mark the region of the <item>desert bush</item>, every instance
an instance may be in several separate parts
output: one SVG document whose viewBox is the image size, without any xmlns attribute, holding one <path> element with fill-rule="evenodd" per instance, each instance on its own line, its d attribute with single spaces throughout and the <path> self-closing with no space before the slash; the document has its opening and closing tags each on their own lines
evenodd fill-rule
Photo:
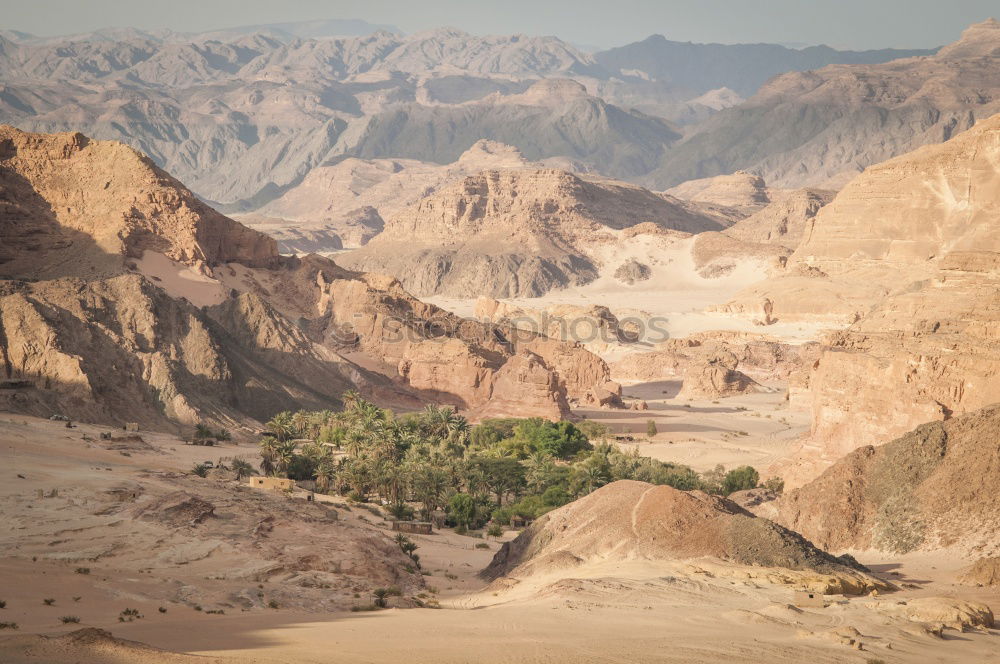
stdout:
<svg viewBox="0 0 1000 664">
<path fill-rule="evenodd" d="M 779 495 L 783 493 L 784 487 L 784 480 L 779 477 L 771 477 L 761 483 L 760 487 L 773 492 Z"/>
<path fill-rule="evenodd" d="M 56 600 L 51 598 L 47 598 L 42 600 L 44 605 L 49 606 L 53 606 Z"/>
<path fill-rule="evenodd" d="M 408 521 L 413 519 L 415 515 L 415 509 L 404 503 L 397 503 L 390 506 L 388 510 L 389 515 L 398 520 L 404 520 Z"/>
<path fill-rule="evenodd" d="M 750 466 L 742 466 L 729 471 L 724 477 L 721 484 L 721 494 L 728 495 L 737 491 L 752 489 L 757 488 L 759 481 L 759 474 L 757 470 Z"/>
<path fill-rule="evenodd" d="M 76 624 L 80 623 L 80 618 L 76 616 L 64 616 L 60 617 L 60 621 L 64 624 Z"/>
<path fill-rule="evenodd" d="M 0 630 L 6 629 L 10 629 L 15 630 L 19 628 L 18 624 L 15 622 L 0 622 Z"/>
<path fill-rule="evenodd" d="M 89 575 L 91 572 L 90 568 L 84 567 L 79 567 L 75 569 L 75 573 L 85 575 Z"/>
<path fill-rule="evenodd" d="M 208 474 L 209 468 L 206 464 L 197 464 L 192 468 L 191 473 L 199 477 L 205 478 Z"/>
<path fill-rule="evenodd" d="M 131 622 L 135 620 L 143 618 L 143 615 L 136 609 L 130 608 L 126 608 L 119 614 L 118 618 L 119 622 Z"/>
</svg>

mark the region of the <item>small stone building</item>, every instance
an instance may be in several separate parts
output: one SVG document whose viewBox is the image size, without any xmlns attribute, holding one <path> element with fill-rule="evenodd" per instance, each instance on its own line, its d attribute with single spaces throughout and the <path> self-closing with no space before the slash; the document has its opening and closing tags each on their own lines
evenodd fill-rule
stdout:
<svg viewBox="0 0 1000 664">
<path fill-rule="evenodd" d="M 822 593 L 804 590 L 794 590 L 793 605 L 802 608 L 823 608 L 826 606 L 824 596 Z"/>
<path fill-rule="evenodd" d="M 392 530 L 406 533 L 417 534 L 432 534 L 432 522 L 426 522 L 398 521 L 392 521 Z"/>
<path fill-rule="evenodd" d="M 248 479 L 248 486 L 259 489 L 277 491 L 292 491 L 295 487 L 295 481 L 287 478 L 267 477 L 255 476 Z"/>
</svg>

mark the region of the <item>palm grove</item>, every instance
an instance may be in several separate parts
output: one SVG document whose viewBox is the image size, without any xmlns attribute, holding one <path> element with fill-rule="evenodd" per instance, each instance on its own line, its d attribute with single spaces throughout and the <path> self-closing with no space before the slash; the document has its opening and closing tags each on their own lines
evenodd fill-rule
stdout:
<svg viewBox="0 0 1000 664">
<path fill-rule="evenodd" d="M 260 442 L 261 473 L 314 481 L 318 492 L 339 494 L 362 503 L 376 498 L 396 519 L 427 518 L 440 509 L 459 530 L 482 527 L 487 521 L 507 525 L 513 517 L 534 518 L 611 482 L 628 479 L 724 494 L 758 486 L 757 471 L 747 466 L 725 473 L 720 469 L 700 475 L 688 467 L 640 456 L 636 450 L 624 451 L 606 441 L 607 428 L 595 422 L 552 422 L 541 419 L 490 419 L 474 426 L 449 407 L 428 406 L 420 412 L 396 416 L 353 393 L 346 394 L 342 411 L 282 412 L 271 418 Z"/>
</svg>

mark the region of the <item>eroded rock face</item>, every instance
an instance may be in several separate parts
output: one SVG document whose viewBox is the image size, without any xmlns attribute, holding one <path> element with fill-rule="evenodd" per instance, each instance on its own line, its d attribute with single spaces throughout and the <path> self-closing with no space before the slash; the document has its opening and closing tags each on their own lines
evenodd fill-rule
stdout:
<svg viewBox="0 0 1000 664">
<path fill-rule="evenodd" d="M 235 222 L 209 208 L 184 187 L 135 150 L 119 143 L 94 141 L 78 133 L 52 134 L 31 134 L 0 125 L 0 205 L 5 223 L 0 228 L 0 275 L 11 277 L 109 276 L 122 271 L 125 258 L 139 258 L 144 250 L 155 250 L 175 260 L 206 268 L 225 262 L 238 261 L 250 265 L 266 265 L 275 255 L 275 241 Z"/>
<path fill-rule="evenodd" d="M 930 146 L 870 168 L 856 178 L 809 222 L 804 241 L 789 259 L 787 272 L 744 291 L 730 306 L 730 311 L 759 317 L 761 300 L 771 302 L 771 316 L 779 321 L 802 320 L 847 326 L 825 338 L 825 349 L 812 370 L 808 384 L 813 418 L 810 446 L 782 471 L 793 486 L 809 480 L 839 457 L 863 445 L 885 442 L 927 421 L 944 419 L 994 403 L 1000 391 L 1000 347 L 993 313 L 1000 304 L 1000 198 L 1000 116 L 994 116 L 944 144 Z"/>
<path fill-rule="evenodd" d="M 866 445 L 847 455 L 805 486 L 786 493 L 777 501 L 777 521 L 799 532 L 819 546 L 830 550 L 873 549 L 895 552 L 948 548 L 981 555 L 998 555 L 1000 548 L 996 535 L 1000 520 L 993 507 L 1000 485 L 1000 470 L 996 463 L 997 430 L 1000 425 L 1000 406 L 992 406 L 942 422 L 930 422 L 891 442 L 876 446 Z"/>
<path fill-rule="evenodd" d="M 681 199 L 708 203 L 745 210 L 757 210 L 771 202 L 769 191 L 762 177 L 745 171 L 738 171 L 729 175 L 721 175 L 709 178 L 691 180 L 670 189 L 666 192 Z"/>
<path fill-rule="evenodd" d="M 552 371 L 540 357 L 528 351 L 522 351 L 507 361 L 493 378 L 491 396 L 488 402 L 474 413 L 476 418 L 499 417 L 523 417 L 527 415 L 539 416 L 554 420 L 566 419 L 570 412 L 569 403 L 566 396 L 566 388 L 558 379 L 559 374 Z"/>
<path fill-rule="evenodd" d="M 764 391 L 764 387 L 749 377 L 734 368 L 729 368 L 725 362 L 717 360 L 700 365 L 696 364 L 691 366 L 685 371 L 681 390 L 678 394 L 678 398 L 687 399 L 713 399 L 760 391 Z"/>
<path fill-rule="evenodd" d="M 667 229 L 694 232 L 720 229 L 724 225 L 716 218 L 682 202 L 625 183 L 583 178 L 561 170 L 490 170 L 449 185 L 388 219 L 384 232 L 365 247 L 340 259 L 348 267 L 393 275 L 417 295 L 441 294 L 459 297 L 536 297 L 554 288 L 588 283 L 598 276 L 598 264 L 589 245 L 600 240 L 612 241 L 611 231 L 626 229 L 648 221 Z"/>
<path fill-rule="evenodd" d="M 589 402 L 612 386 L 605 363 L 581 347 L 534 334 L 515 339 L 506 328 L 463 320 L 413 298 L 394 279 L 350 272 L 319 256 L 280 257 L 273 241 L 207 208 L 141 156 L 121 145 L 94 143 L 78 135 L 43 136 L 6 130 L 0 180 L 4 187 L 3 207 L 16 212 L 5 227 L 3 275 L 36 278 L 70 271 L 74 278 L 0 282 L 0 367 L 5 377 L 34 381 L 38 389 L 1 394 L 10 410 L 47 415 L 54 411 L 95 421 L 139 421 L 147 426 L 166 427 L 203 421 L 233 427 L 265 420 L 279 410 L 330 407 L 345 390 L 355 388 L 382 402 L 415 405 L 431 399 L 473 410 L 495 399 L 520 415 L 564 416 L 567 398 Z M 113 216 L 134 186 L 132 218 Z M 505 370 L 506 363 L 527 351 L 535 355 L 526 370 L 523 357 Z M 53 211 L 69 200 L 75 203 L 68 216 Z M 122 163 L 130 167 L 124 176 L 117 169 Z"/>
<path fill-rule="evenodd" d="M 64 280 L 38 282 L 0 299 L 0 342 L 5 376 L 32 379 L 38 389 L 2 395 L 7 409 L 47 416 L 55 411 L 76 419 L 114 423 L 134 421 L 153 428 L 171 427 L 173 422 L 191 425 L 204 419 L 235 427 L 283 409 L 326 405 L 352 386 L 349 363 L 321 350 L 267 304 L 247 294 L 205 312 L 182 300 L 174 299 L 137 274 L 92 281 Z"/>
<path fill-rule="evenodd" d="M 1000 586 L 1000 557 L 984 557 L 977 560 L 964 571 L 961 576 L 961 581 L 966 584 L 973 585 L 990 587 L 995 586 Z"/>
<path fill-rule="evenodd" d="M 659 344 L 656 350 L 629 355 L 611 364 L 612 375 L 618 380 L 653 381 L 682 378 L 690 371 L 697 373 L 713 362 L 723 358 L 724 366 L 735 369 L 756 381 L 784 380 L 795 384 L 802 374 L 807 377 L 812 364 L 819 355 L 820 345 L 816 343 L 788 344 L 757 334 L 719 331 L 699 333 L 688 337 L 671 339 Z"/>
</svg>

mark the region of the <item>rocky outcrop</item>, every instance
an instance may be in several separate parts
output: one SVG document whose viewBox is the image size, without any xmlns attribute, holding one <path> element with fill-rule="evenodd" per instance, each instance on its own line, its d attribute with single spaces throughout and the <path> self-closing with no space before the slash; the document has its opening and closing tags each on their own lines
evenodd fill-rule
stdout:
<svg viewBox="0 0 1000 664">
<path fill-rule="evenodd" d="M 385 230 L 367 246 L 341 259 L 349 267 L 393 275 L 417 295 L 441 294 L 459 297 L 536 297 L 554 288 L 587 283 L 597 277 L 598 265 L 589 246 L 611 236 L 610 231 L 626 229 L 648 221 L 661 227 L 686 232 L 700 232 L 724 227 L 717 219 L 679 201 L 622 183 L 590 179 L 555 170 L 492 170 L 459 181 L 427 197 L 388 220 Z"/>
<path fill-rule="evenodd" d="M 960 578 L 962 582 L 966 584 L 987 587 L 1000 586 L 1000 557 L 984 557 L 977 560 L 962 573 Z"/>
<path fill-rule="evenodd" d="M 771 202 L 770 194 L 763 178 L 757 175 L 744 171 L 738 171 L 732 174 L 688 181 L 669 189 L 666 193 L 681 199 L 718 205 L 746 211 L 758 210 Z"/>
<path fill-rule="evenodd" d="M 800 190 L 771 191 L 770 195 L 771 199 L 770 203 L 727 229 L 724 234 L 747 243 L 779 245 L 790 250 L 796 249 L 803 240 L 807 227 L 822 207 L 829 203 L 834 197 L 834 192 L 820 189 L 798 189 Z"/>
<path fill-rule="evenodd" d="M 656 350 L 642 353 L 634 353 L 612 363 L 611 372 L 617 380 L 647 382 L 683 378 L 691 371 L 694 382 L 699 382 L 697 375 L 713 362 L 719 362 L 757 381 L 793 382 L 802 374 L 808 375 L 809 370 L 820 354 L 820 343 L 789 344 L 760 334 L 721 331 L 703 333 L 668 340 L 659 344 Z"/>
<path fill-rule="evenodd" d="M 121 424 L 132 420 L 153 428 L 173 427 L 173 423 L 192 425 L 204 419 L 238 427 L 282 410 L 304 407 L 321 408 L 354 384 L 355 372 L 346 361 L 320 349 L 265 303 L 246 294 L 207 312 L 170 296 L 137 274 L 93 281 L 67 280 L 37 282 L 0 299 L 0 338 L 5 376 L 34 380 L 36 389 L 4 394 L 6 409 L 46 416 L 56 412 L 77 419 Z"/>
<path fill-rule="evenodd" d="M 231 261 L 260 266 L 267 264 L 275 254 L 274 240 L 240 225 L 209 208 L 184 187 L 135 150 L 118 143 L 94 141 L 78 133 L 48 135 L 28 133 L 0 125 L 0 205 L 5 223 L 0 228 L 0 275 L 41 278 L 69 276 L 109 276 L 123 271 L 125 259 L 141 257 L 144 250 L 152 250 L 201 269 Z"/>
<path fill-rule="evenodd" d="M 570 415 L 570 407 L 566 395 L 566 388 L 558 379 L 559 374 L 552 371 L 539 356 L 527 351 L 522 351 L 508 360 L 494 376 L 491 387 L 491 399 L 474 413 L 474 417 L 481 418 L 539 416 L 554 420 L 564 419 Z"/>
<path fill-rule="evenodd" d="M 488 169 L 513 169 L 543 166 L 541 162 L 530 162 L 516 148 L 489 140 L 478 140 L 453 163 L 444 165 L 411 159 L 368 159 L 348 158 L 331 165 L 318 166 L 310 171 L 303 181 L 252 214 L 239 216 L 240 220 L 287 243 L 298 234 L 326 233 L 338 237 L 343 247 L 354 248 L 362 246 L 383 230 L 384 221 L 449 183 Z M 576 170 L 586 168 L 568 160 L 550 159 L 544 161 L 554 167 Z M 331 251 L 336 246 L 315 246 L 311 251 Z"/>
<path fill-rule="evenodd" d="M 809 584 L 805 576 L 820 573 L 826 577 L 820 584 L 819 591 L 857 593 L 887 586 L 865 572 L 816 548 L 797 534 L 762 518 L 757 518 L 728 500 L 697 491 L 685 492 L 673 488 L 626 480 L 611 483 L 576 501 L 544 515 L 513 540 L 504 544 L 483 573 L 488 579 L 503 576 L 528 578 L 595 562 L 648 560 L 663 563 L 709 556 L 740 565 L 791 570 L 789 583 Z"/>
<path fill-rule="evenodd" d="M 993 406 L 942 422 L 930 422 L 899 438 L 879 446 L 877 439 L 847 455 L 806 486 L 786 493 L 778 500 L 778 522 L 797 531 L 819 546 L 830 550 L 871 549 L 896 552 L 950 548 L 966 554 L 997 555 L 1000 549 L 996 535 L 1000 520 L 993 506 L 1000 484 L 1000 472 L 996 460 L 996 432 L 1000 422 L 1000 406 Z"/>
<path fill-rule="evenodd" d="M 1000 67 L 1000 23 L 992 19 L 968 28 L 958 41 L 934 54 L 877 64 L 838 64 L 811 71 L 787 73 L 772 79 L 743 104 L 718 112 L 672 150 L 659 170 L 645 178 L 644 183 L 657 188 L 668 187 L 696 178 L 748 169 L 763 176 L 774 187 L 822 186 L 830 179 L 852 174 L 923 145 L 945 141 L 1000 111 Z"/>
<path fill-rule="evenodd" d="M 863 445 L 900 435 L 924 422 L 975 410 L 992 403 L 1000 392 L 1000 346 L 989 312 L 1000 299 L 1000 227 L 997 194 L 1000 190 L 1000 116 L 996 116 L 943 144 L 930 146 L 870 168 L 856 178 L 810 221 L 803 242 L 789 259 L 787 271 L 745 291 L 724 309 L 758 317 L 761 301 L 771 302 L 771 316 L 779 321 L 805 320 L 850 326 L 828 336 L 808 383 L 813 417 L 810 451 L 787 469 L 795 483 L 805 481 L 844 454 Z"/>
<path fill-rule="evenodd" d="M 651 277 L 652 271 L 648 265 L 641 263 L 634 259 L 630 259 L 619 266 L 614 273 L 614 278 L 630 286 L 642 281 L 646 281 Z"/>
<path fill-rule="evenodd" d="M 755 392 L 766 391 L 764 387 L 749 377 L 729 365 L 728 358 L 716 357 L 703 364 L 692 364 L 684 371 L 681 389 L 677 396 L 681 399 L 715 399 Z M 730 363 L 735 364 L 735 360 Z"/>
<path fill-rule="evenodd" d="M 32 381 L 38 388 L 2 394 L 10 410 L 48 415 L 53 412 L 106 422 L 138 421 L 157 428 L 202 421 L 248 427 L 282 409 L 327 408 L 353 387 L 383 402 L 412 405 L 439 400 L 470 410 L 496 399 L 524 415 L 565 416 L 567 398 L 588 402 L 611 385 L 606 364 L 581 347 L 534 334 L 514 338 L 509 329 L 463 320 L 411 297 L 395 280 L 348 272 L 322 256 L 280 257 L 271 240 L 201 205 L 183 188 L 125 146 L 94 143 L 80 136 L 38 136 L 15 132 L 0 167 L 5 189 L 4 206 L 31 210 L 7 226 L 5 274 L 32 281 L 0 281 L 0 346 L 4 378 Z M 151 181 L 140 201 L 113 185 L 74 195 L 78 170 L 83 182 Z M 134 201 L 135 220 L 101 216 L 124 200 Z M 14 232 L 42 219 L 50 235 Z M 92 246 L 108 260 L 100 266 L 88 263 L 85 250 Z M 75 196 L 77 205 L 66 218 L 51 211 Z M 75 278 L 34 280 L 54 270 L 72 270 Z M 537 354 L 526 371 L 521 353 Z M 121 162 L 132 167 L 123 177 L 116 168 Z M 42 192 L 51 205 L 34 204 Z M 103 158 L 121 153 L 121 161 Z M 81 261 L 62 260 L 73 253 Z"/>
</svg>

